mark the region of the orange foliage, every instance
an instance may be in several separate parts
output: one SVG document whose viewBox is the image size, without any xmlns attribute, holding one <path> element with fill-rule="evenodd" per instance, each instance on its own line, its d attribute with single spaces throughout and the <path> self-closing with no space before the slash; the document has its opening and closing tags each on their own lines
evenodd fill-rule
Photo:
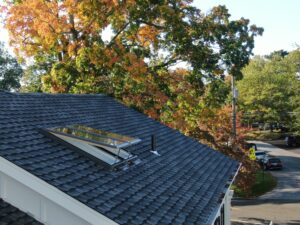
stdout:
<svg viewBox="0 0 300 225">
<path fill-rule="evenodd" d="M 159 33 L 159 32 L 156 28 L 151 26 L 145 26 L 147 25 L 140 27 L 137 33 L 138 37 L 138 41 L 144 46 L 147 47 L 151 44 L 153 44 L 157 42 L 157 36 Z"/>
<path fill-rule="evenodd" d="M 54 0 L 47 1 L 41 0 L 24 0 L 17 4 L 11 5 L 7 11 L 6 24 L 6 28 L 10 31 L 11 44 L 15 49 L 19 49 L 27 56 L 34 56 L 38 51 L 42 51 L 46 53 L 50 53 L 54 51 L 58 52 L 63 51 L 68 58 L 78 53 L 75 48 L 86 44 L 87 35 L 98 35 L 99 29 L 104 28 L 108 25 L 108 14 L 117 9 L 118 5 L 117 1 L 102 0 L 95 5 L 92 1 L 86 0 L 79 1 L 73 0 L 58 1 Z"/>
</svg>

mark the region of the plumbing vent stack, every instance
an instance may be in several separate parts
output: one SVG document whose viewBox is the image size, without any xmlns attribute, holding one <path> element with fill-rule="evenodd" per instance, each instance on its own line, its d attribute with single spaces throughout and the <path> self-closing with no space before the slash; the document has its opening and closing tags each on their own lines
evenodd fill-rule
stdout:
<svg viewBox="0 0 300 225">
<path fill-rule="evenodd" d="M 159 156 L 161 155 L 157 152 L 156 147 L 157 142 L 156 135 L 152 134 L 154 135 L 151 135 L 151 152 L 156 155 Z"/>
</svg>

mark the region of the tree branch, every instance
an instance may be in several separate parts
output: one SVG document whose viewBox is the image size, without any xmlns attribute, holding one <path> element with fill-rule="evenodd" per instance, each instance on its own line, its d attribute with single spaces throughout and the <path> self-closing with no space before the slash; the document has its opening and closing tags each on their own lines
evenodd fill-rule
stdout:
<svg viewBox="0 0 300 225">
<path fill-rule="evenodd" d="M 128 22 L 125 24 L 124 25 L 117 33 L 112 39 L 108 45 L 107 46 L 107 47 L 111 47 L 114 43 L 114 42 L 117 38 L 126 28 L 129 24 L 129 22 Z"/>
<path fill-rule="evenodd" d="M 166 27 L 164 26 L 163 26 L 156 24 L 146 21 L 142 20 L 138 20 L 139 23 L 141 23 L 145 24 L 149 26 L 152 26 L 158 29 L 163 29 Z"/>
</svg>

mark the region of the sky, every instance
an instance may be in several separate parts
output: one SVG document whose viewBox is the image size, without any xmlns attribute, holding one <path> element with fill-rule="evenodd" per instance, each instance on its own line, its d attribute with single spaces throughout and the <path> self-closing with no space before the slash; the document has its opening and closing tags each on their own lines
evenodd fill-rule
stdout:
<svg viewBox="0 0 300 225">
<path fill-rule="evenodd" d="M 263 36 L 255 38 L 255 43 L 254 54 L 259 55 L 265 55 L 277 50 L 283 49 L 289 51 L 296 48 L 295 42 L 300 46 L 300 0 L 194 0 L 194 5 L 205 13 L 214 6 L 219 5 L 225 5 L 229 10 L 232 19 L 238 19 L 242 17 L 249 19 L 251 24 L 255 24 L 260 27 L 264 28 Z"/>
<path fill-rule="evenodd" d="M 255 42 L 255 47 L 253 51 L 255 55 L 265 55 L 277 50 L 283 49 L 289 51 L 296 48 L 296 44 L 300 45 L 300 0 L 194 0 L 193 4 L 206 13 L 214 6 L 219 5 L 224 5 L 229 9 L 229 13 L 232 15 L 231 19 L 238 19 L 242 17 L 250 19 L 250 23 L 264 28 L 264 34 L 260 37 L 256 37 Z M 0 25 L 0 41 L 8 42 L 8 34 Z M 2 0 L 0 0 L 1 4 Z"/>
</svg>

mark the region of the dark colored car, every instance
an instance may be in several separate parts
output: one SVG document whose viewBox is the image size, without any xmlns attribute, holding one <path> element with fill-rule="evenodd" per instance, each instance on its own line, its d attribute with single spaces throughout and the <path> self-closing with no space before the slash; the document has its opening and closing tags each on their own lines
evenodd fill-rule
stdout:
<svg viewBox="0 0 300 225">
<path fill-rule="evenodd" d="M 252 148 L 256 151 L 257 151 L 257 147 L 255 143 L 247 143 L 246 142 L 245 147 L 248 151 L 251 147 Z"/>
<path fill-rule="evenodd" d="M 264 169 L 282 169 L 283 167 L 281 160 L 278 158 L 266 158 L 264 161 Z"/>
<path fill-rule="evenodd" d="M 296 147 L 300 146 L 300 136 L 294 135 L 290 135 L 285 138 L 285 142 L 288 147 Z"/>
</svg>

